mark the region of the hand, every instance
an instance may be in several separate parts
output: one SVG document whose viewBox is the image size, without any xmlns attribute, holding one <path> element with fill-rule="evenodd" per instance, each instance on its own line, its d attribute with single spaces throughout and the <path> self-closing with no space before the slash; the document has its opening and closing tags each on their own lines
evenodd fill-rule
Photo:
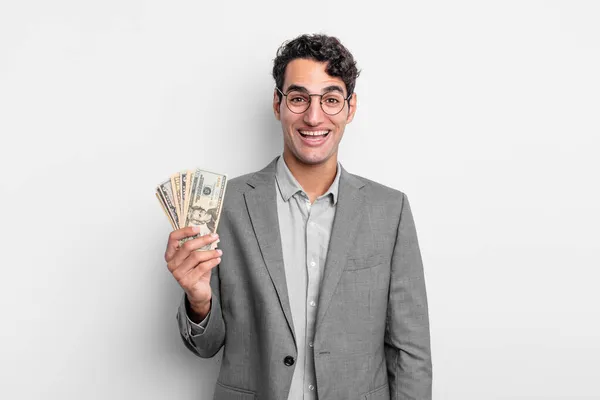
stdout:
<svg viewBox="0 0 600 400">
<path fill-rule="evenodd" d="M 211 270 L 221 262 L 222 250 L 194 251 L 218 240 L 218 235 L 206 235 L 187 241 L 182 246 L 178 245 L 182 239 L 197 235 L 199 227 L 189 226 L 171 232 L 168 240 L 165 258 L 169 270 L 185 292 L 193 312 L 197 313 L 202 320 L 210 310 L 212 294 L 210 284 Z"/>
</svg>

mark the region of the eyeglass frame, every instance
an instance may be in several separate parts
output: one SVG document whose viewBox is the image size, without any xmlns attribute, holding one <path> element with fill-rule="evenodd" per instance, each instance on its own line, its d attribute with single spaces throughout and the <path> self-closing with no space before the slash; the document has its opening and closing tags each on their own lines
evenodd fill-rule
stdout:
<svg viewBox="0 0 600 400">
<path fill-rule="evenodd" d="M 332 116 L 337 115 L 343 111 L 344 106 L 335 114 L 331 114 L 325 111 L 323 104 L 322 97 L 331 91 L 321 94 L 311 94 L 307 92 L 306 93 L 309 97 L 309 101 L 306 110 L 300 112 L 296 112 L 292 110 L 287 102 L 287 98 L 288 94 L 293 91 L 297 91 L 302 92 L 301 90 L 294 89 L 287 92 L 288 93 L 283 93 L 278 87 L 274 88 L 283 96 L 286 98 L 285 102 L 288 109 L 291 112 L 295 114 L 302 114 L 309 110 L 312 102 L 312 96 L 317 96 L 321 98 L 319 102 L 321 110 L 327 115 Z M 344 99 L 344 104 L 348 101 L 348 106 L 350 107 L 349 101 L 353 93 L 351 93 L 346 97 Z"/>
</svg>

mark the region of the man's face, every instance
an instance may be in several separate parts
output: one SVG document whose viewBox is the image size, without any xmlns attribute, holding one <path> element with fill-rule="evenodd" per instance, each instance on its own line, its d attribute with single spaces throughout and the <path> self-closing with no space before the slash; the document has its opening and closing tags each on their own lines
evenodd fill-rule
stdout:
<svg viewBox="0 0 600 400">
<path fill-rule="evenodd" d="M 276 118 L 281 121 L 284 137 L 284 154 L 291 155 L 302 164 L 311 165 L 322 164 L 329 162 L 336 163 L 338 147 L 343 135 L 346 125 L 352 121 L 356 108 L 356 95 L 351 96 L 349 108 L 347 101 L 341 112 L 332 116 L 325 113 L 321 107 L 320 98 L 316 96 L 311 97 L 310 107 L 304 112 L 300 114 L 294 113 L 287 108 L 285 96 L 280 104 L 275 90 L 273 104 Z M 287 66 L 282 91 L 286 94 L 291 88 L 305 90 L 310 94 L 322 94 L 332 90 L 341 90 L 343 97 L 347 97 L 348 93 L 342 78 L 329 76 L 325 71 L 327 64 L 308 59 L 297 59 L 290 62 Z M 312 136 L 307 133 L 318 134 Z"/>
</svg>

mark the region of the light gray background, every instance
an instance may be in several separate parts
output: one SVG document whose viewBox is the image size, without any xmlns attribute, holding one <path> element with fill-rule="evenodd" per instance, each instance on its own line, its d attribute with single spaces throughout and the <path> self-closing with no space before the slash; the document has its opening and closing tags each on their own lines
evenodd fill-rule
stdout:
<svg viewBox="0 0 600 400">
<path fill-rule="evenodd" d="M 285 40 L 307 31 L 338 35 L 357 58 L 362 74 L 357 83 L 358 111 L 343 140 L 340 160 L 348 170 L 407 192 L 411 201 L 421 243 L 429 294 L 436 399 L 600 399 L 600 378 L 599 210 L 600 3 L 593 1 L 452 1 L 387 3 L 374 1 L 229 2 L 171 1 L 2 1 L 0 8 L 0 202 L 2 277 L 0 281 L 0 399 L 210 399 L 220 359 L 200 360 L 185 349 L 176 330 L 175 313 L 181 292 L 162 259 L 170 227 L 154 195 L 155 185 L 176 170 L 198 166 L 228 173 L 232 177 L 261 168 L 281 151 L 281 133 L 271 111 L 273 83 L 270 72 L 276 48 Z"/>
</svg>

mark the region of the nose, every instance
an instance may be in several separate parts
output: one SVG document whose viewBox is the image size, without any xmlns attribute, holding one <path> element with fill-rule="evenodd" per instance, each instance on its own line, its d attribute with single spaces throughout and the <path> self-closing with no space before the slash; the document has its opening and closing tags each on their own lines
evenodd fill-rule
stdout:
<svg viewBox="0 0 600 400">
<path fill-rule="evenodd" d="M 317 126 L 323 122 L 324 117 L 324 113 L 321 107 L 320 98 L 313 98 L 310 103 L 309 108 L 305 111 L 303 120 L 307 125 L 312 126 Z"/>
</svg>

